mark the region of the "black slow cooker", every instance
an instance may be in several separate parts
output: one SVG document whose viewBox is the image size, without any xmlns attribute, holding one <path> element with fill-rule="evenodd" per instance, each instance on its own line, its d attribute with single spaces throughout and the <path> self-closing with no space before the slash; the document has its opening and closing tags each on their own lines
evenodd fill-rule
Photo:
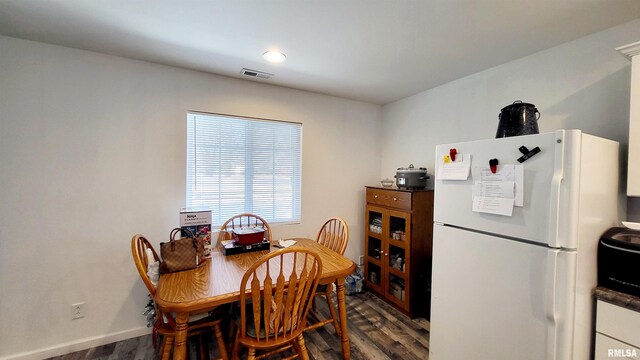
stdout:
<svg viewBox="0 0 640 360">
<path fill-rule="evenodd" d="M 414 168 L 413 164 L 410 164 L 408 168 L 398 168 L 395 176 L 396 180 L 396 185 L 399 189 L 414 190 L 422 190 L 426 188 L 427 182 L 428 177 L 426 168 Z"/>
</svg>

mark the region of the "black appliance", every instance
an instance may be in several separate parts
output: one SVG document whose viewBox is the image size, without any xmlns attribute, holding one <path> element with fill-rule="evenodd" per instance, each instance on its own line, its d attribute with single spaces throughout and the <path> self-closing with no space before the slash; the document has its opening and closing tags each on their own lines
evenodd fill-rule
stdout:
<svg viewBox="0 0 640 360">
<path fill-rule="evenodd" d="M 512 104 L 502 108 L 499 117 L 499 123 L 496 135 L 497 138 L 535 134 L 539 133 L 537 121 L 540 116 L 540 114 L 535 105 L 517 100 Z"/>
<path fill-rule="evenodd" d="M 636 296 L 640 296 L 640 231 L 630 229 L 621 227 L 617 227 L 607 230 L 601 237 L 598 246 L 598 285 L 613 290 Z"/>
<path fill-rule="evenodd" d="M 395 176 L 396 180 L 396 185 L 399 189 L 412 190 L 424 190 L 427 184 L 427 179 L 429 179 L 426 168 L 414 168 L 413 164 L 410 164 L 408 168 L 398 168 Z"/>
</svg>

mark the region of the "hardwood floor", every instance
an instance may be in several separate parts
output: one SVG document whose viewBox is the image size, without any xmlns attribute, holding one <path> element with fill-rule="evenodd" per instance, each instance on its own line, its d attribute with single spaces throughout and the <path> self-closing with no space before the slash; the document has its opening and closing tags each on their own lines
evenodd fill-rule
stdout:
<svg viewBox="0 0 640 360">
<path fill-rule="evenodd" d="M 362 294 L 347 296 L 348 324 L 349 336 L 351 343 L 351 359 L 358 360 L 400 359 L 407 360 L 428 360 L 429 332 L 429 322 L 423 318 L 412 320 L 372 294 L 366 292 Z M 70 360 L 93 359 L 108 360 L 123 359 L 154 359 L 156 352 L 153 347 L 151 334 L 74 353 L 52 358 L 49 360 Z M 342 359 L 340 342 L 332 326 L 328 325 L 324 327 L 305 333 L 305 342 L 311 359 L 316 360 Z M 210 359 L 217 358 L 217 349 L 212 336 L 206 336 L 206 348 L 211 350 Z M 191 359 L 198 359 L 197 352 L 198 342 L 189 340 L 189 354 Z M 317 310 L 327 318 L 329 314 L 325 301 L 319 300 Z M 278 355 L 272 359 L 279 359 Z"/>
</svg>

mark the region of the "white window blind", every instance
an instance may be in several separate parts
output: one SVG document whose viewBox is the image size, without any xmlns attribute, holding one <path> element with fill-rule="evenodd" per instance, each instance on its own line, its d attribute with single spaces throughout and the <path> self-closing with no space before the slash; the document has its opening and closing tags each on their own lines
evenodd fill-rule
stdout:
<svg viewBox="0 0 640 360">
<path fill-rule="evenodd" d="M 296 222 L 300 221 L 301 165 L 301 137 L 302 125 L 297 123 L 256 119 L 190 112 L 187 116 L 187 133 L 186 204 L 188 208 L 212 210 L 212 224 L 220 225 L 230 217 L 243 213 L 253 213 L 261 216 L 269 222 Z"/>
</svg>

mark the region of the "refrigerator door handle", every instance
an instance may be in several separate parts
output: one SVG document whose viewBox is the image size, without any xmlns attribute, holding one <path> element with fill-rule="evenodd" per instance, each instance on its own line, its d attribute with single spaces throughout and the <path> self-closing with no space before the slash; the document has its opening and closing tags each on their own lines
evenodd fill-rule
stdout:
<svg viewBox="0 0 640 360">
<path fill-rule="evenodd" d="M 559 338 L 558 319 L 557 308 L 556 304 L 557 294 L 556 287 L 557 289 L 558 250 L 552 250 L 548 252 L 547 267 L 547 277 L 546 281 L 548 292 L 545 301 L 545 312 L 547 319 L 547 360 L 558 360 L 563 358 L 558 356 L 558 342 Z"/>
<path fill-rule="evenodd" d="M 565 134 L 564 130 L 558 130 L 556 133 L 556 147 L 554 162 L 554 172 L 551 181 L 551 186 L 549 208 L 549 231 L 548 238 L 550 247 L 559 248 L 560 246 L 560 242 L 558 236 L 559 217 L 561 185 L 564 175 L 563 171 L 564 167 L 564 150 Z"/>
<path fill-rule="evenodd" d="M 574 317 L 573 312 L 575 308 L 575 271 L 577 263 L 577 253 L 556 249 L 550 249 L 547 254 L 546 275 L 546 281 L 545 288 L 548 289 L 544 299 L 547 322 L 547 346 L 545 359 L 552 360 L 574 359 L 573 347 L 574 331 Z"/>
<path fill-rule="evenodd" d="M 546 287 L 548 291 L 545 301 L 545 311 L 547 318 L 547 354 L 546 359 L 551 360 L 572 359 L 572 331 L 567 328 L 567 321 L 573 321 L 567 318 L 569 312 L 573 305 L 573 298 L 567 294 L 567 290 L 570 286 L 570 282 L 569 278 L 573 276 L 568 272 L 571 267 L 575 268 L 575 254 L 570 254 L 574 257 L 567 257 L 567 252 L 557 249 L 548 251 L 547 258 L 547 272 Z"/>
</svg>

